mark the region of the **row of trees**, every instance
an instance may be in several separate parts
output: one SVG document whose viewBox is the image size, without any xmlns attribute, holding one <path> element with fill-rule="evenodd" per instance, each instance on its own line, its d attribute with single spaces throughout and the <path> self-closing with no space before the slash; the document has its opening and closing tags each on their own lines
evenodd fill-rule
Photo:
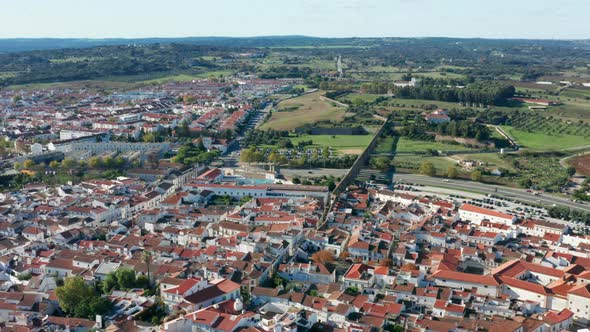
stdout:
<svg viewBox="0 0 590 332">
<path fill-rule="evenodd" d="M 64 170 L 71 170 L 80 167 L 86 166 L 93 169 L 123 169 L 127 165 L 127 161 L 121 157 L 114 158 L 108 156 L 103 158 L 97 157 L 91 157 L 87 163 L 81 163 L 73 159 L 67 158 L 60 162 L 56 160 L 51 161 L 46 165 L 50 168 L 56 170 L 60 168 Z M 29 158 L 21 163 L 15 161 L 14 166 L 15 170 L 27 169 L 31 169 L 37 166 L 43 166 L 43 164 L 39 165 Z"/>
<path fill-rule="evenodd" d="M 419 167 L 419 173 L 423 175 L 430 176 L 434 176 L 437 174 L 437 170 L 434 165 L 431 161 L 426 161 L 421 163 Z M 457 168 L 453 166 L 449 166 L 444 174 L 448 179 L 453 179 L 458 177 L 458 172 Z M 472 181 L 480 182 L 483 175 L 481 171 L 477 170 L 471 172 L 470 177 Z"/>
<path fill-rule="evenodd" d="M 551 217 L 556 218 L 575 221 L 579 221 L 584 223 L 588 225 L 590 224 L 590 213 L 584 212 L 577 210 L 559 206 L 555 206 L 548 209 L 548 213 Z"/>
<path fill-rule="evenodd" d="M 435 138 L 431 133 L 456 137 L 477 139 L 479 141 L 485 141 L 491 138 L 491 134 L 489 128 L 486 126 L 481 124 L 463 120 L 459 121 L 450 121 L 445 123 L 433 124 L 429 124 L 423 121 L 417 121 L 413 123 L 408 123 L 399 129 L 399 135 L 410 138 L 410 139 L 431 141 Z"/>
<path fill-rule="evenodd" d="M 441 123 L 436 125 L 435 130 L 438 134 L 442 135 L 446 135 L 456 137 L 470 138 L 474 138 L 480 141 L 484 141 L 489 139 L 491 135 L 490 130 L 487 126 L 477 123 L 470 122 L 470 121 L 461 120 L 459 121 L 452 121 Z"/>
<path fill-rule="evenodd" d="M 394 91 L 397 97 L 402 98 L 416 99 L 435 100 L 449 102 L 457 102 L 466 104 L 485 105 L 499 105 L 503 103 L 508 99 L 513 97 L 515 92 L 515 87 L 498 82 L 490 81 L 482 81 L 467 85 L 465 88 L 460 88 L 444 86 L 427 85 L 422 83 L 414 87 L 409 86 L 405 87 L 397 88 Z"/>
</svg>

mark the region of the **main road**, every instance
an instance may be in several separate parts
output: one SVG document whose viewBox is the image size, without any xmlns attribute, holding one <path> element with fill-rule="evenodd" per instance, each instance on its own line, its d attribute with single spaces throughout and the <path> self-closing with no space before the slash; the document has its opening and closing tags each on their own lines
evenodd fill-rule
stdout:
<svg viewBox="0 0 590 332">
<path fill-rule="evenodd" d="M 519 201 L 534 204 L 539 204 L 547 206 L 557 205 L 579 210 L 590 213 L 590 206 L 572 202 L 571 200 L 564 198 L 548 194 L 534 195 L 525 190 L 481 183 L 464 180 L 447 180 L 439 178 L 434 178 L 421 175 L 396 173 L 394 176 L 394 181 L 401 181 L 407 183 L 414 183 L 434 187 L 453 189 L 459 191 L 464 191 L 485 194 L 490 194 L 512 198 Z"/>
</svg>

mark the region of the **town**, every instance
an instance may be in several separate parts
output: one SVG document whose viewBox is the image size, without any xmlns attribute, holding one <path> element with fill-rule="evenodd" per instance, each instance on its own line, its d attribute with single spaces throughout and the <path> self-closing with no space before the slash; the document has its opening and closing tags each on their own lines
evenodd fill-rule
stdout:
<svg viewBox="0 0 590 332">
<path fill-rule="evenodd" d="M 588 331 L 590 312 L 590 44 L 582 40 L 514 40 L 442 38 L 318 38 L 294 36 L 284 37 L 93 40 L 19 41 L 0 40 L 0 331 L 279 332 L 475 331 L 528 332 Z"/>
</svg>

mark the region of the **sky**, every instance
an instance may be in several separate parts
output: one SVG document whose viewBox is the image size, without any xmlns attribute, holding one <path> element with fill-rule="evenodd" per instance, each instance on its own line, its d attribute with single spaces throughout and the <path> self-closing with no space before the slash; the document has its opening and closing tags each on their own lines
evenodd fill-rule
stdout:
<svg viewBox="0 0 590 332">
<path fill-rule="evenodd" d="M 22 38 L 45 37 L 70 38 L 114 38 L 224 36 L 242 37 L 251 36 L 302 35 L 322 37 L 470 37 L 493 38 L 578 39 L 590 39 L 590 0 L 0 0 L 0 38 Z"/>
</svg>

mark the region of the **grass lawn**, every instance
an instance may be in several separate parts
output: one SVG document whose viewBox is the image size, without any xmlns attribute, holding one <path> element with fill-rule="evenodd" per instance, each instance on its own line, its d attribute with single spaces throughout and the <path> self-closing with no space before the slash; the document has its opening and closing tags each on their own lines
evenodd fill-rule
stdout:
<svg viewBox="0 0 590 332">
<path fill-rule="evenodd" d="M 470 150 L 469 148 L 462 145 L 447 144 L 443 143 L 424 141 L 410 140 L 406 138 L 402 137 L 398 140 L 397 148 L 397 152 L 416 152 L 425 151 L 429 149 L 439 151 L 447 151 L 466 150 Z"/>
<path fill-rule="evenodd" d="M 281 130 L 291 130 L 299 127 L 305 124 L 328 120 L 338 122 L 343 120 L 346 112 L 346 108 L 338 106 L 332 103 L 320 99 L 322 92 L 318 91 L 295 98 L 283 101 L 276 106 L 278 110 L 273 112 L 269 120 L 261 126 L 262 130 L 270 129 Z"/>
<path fill-rule="evenodd" d="M 534 150 L 542 151 L 561 150 L 586 145 L 590 145 L 590 141 L 586 138 L 582 136 L 566 135 L 554 136 L 556 135 L 549 135 L 539 132 L 528 132 L 516 129 L 510 126 L 501 126 L 505 130 L 517 140 L 521 146 Z"/>
<path fill-rule="evenodd" d="M 379 139 L 379 140 L 375 148 L 375 149 L 374 153 L 378 154 L 385 153 L 391 153 L 394 142 L 396 139 L 396 137 L 386 137 Z"/>
<path fill-rule="evenodd" d="M 326 146 L 331 147 L 345 154 L 360 154 L 364 148 L 368 145 L 373 137 L 373 135 L 304 135 L 291 138 L 293 145 L 297 145 L 301 141 L 313 141 L 313 145 L 322 147 Z"/>
</svg>

